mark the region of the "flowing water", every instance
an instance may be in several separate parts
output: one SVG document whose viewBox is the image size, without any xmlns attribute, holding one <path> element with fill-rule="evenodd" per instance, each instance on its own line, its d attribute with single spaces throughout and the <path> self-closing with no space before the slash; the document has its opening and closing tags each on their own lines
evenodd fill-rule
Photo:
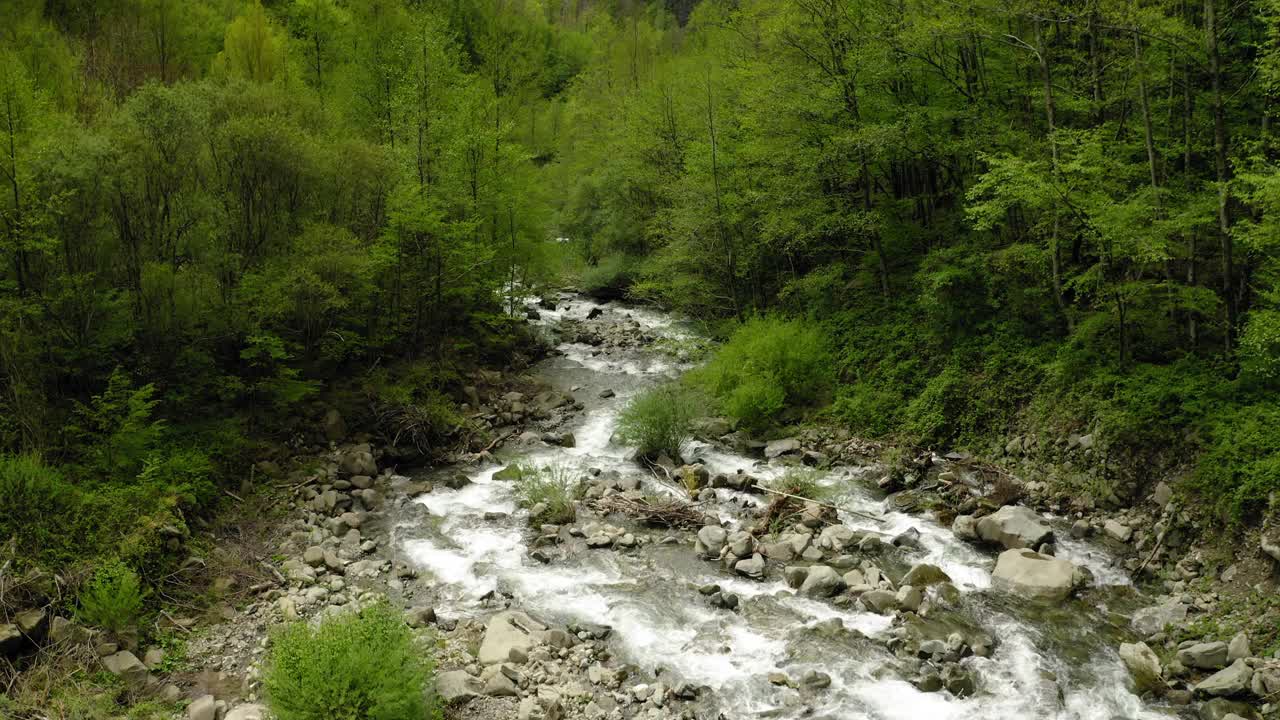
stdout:
<svg viewBox="0 0 1280 720">
<path fill-rule="evenodd" d="M 509 462 L 611 471 L 640 478 L 651 492 L 672 492 L 629 459 L 629 449 L 611 442 L 615 422 L 628 397 L 686 369 L 668 353 L 653 349 L 603 351 L 568 342 L 535 369 L 551 385 L 573 393 L 587 407 L 571 421 L 576 448 L 512 445 L 499 452 L 502 463 L 466 470 L 473 483 L 455 491 L 442 487 L 415 500 L 428 508 L 429 521 L 406 519 L 397 531 L 397 541 L 413 564 L 439 581 L 444 614 L 483 616 L 492 611 L 483 598 L 495 589 L 513 596 L 513 606 L 550 620 L 611 626 L 614 655 L 650 673 L 711 688 L 714 703 L 726 718 L 799 717 L 881 720 L 1018 718 L 1100 720 L 1173 717 L 1169 709 L 1144 705 L 1131 691 L 1127 674 L 1115 651 L 1123 618 L 1106 604 L 1132 602 L 1132 588 L 1097 589 L 1062 609 L 1036 608 L 989 591 L 995 554 L 966 543 L 929 518 L 891 511 L 871 482 L 876 468 L 837 468 L 822 476 L 839 506 L 884 518 L 878 521 L 847 513 L 840 518 L 852 528 L 893 535 L 913 527 L 924 549 L 910 560 L 937 564 L 962 591 L 962 611 L 998 641 L 992 656 L 964 659 L 978 681 L 978 693 L 968 698 L 919 691 L 894 669 L 901 665 L 883 644 L 848 635 L 819 632 L 817 625 L 833 618 L 873 639 L 890 631 L 891 618 L 798 596 L 779 580 L 753 581 L 734 576 L 714 562 L 697 559 L 687 538 L 678 543 L 651 542 L 631 551 L 587 550 L 546 565 L 528 557 L 534 533 L 514 501 L 510 485 L 491 476 Z M 685 332 L 669 317 L 652 311 L 605 305 L 566 295 L 557 311 L 542 311 L 542 324 L 552 324 L 602 307 L 606 318 L 630 316 L 652 334 L 679 339 Z M 1105 551 L 1086 542 L 1063 539 L 1058 554 L 1092 570 L 1099 585 L 1125 586 L 1128 581 Z M 715 474 L 743 470 L 766 480 L 785 468 L 705 445 L 695 445 L 691 453 Z M 768 673 L 780 670 L 796 678 L 810 668 L 830 674 L 832 687 L 803 704 L 794 690 L 769 684 Z M 720 489 L 716 509 L 728 523 L 736 523 L 743 505 L 761 502 L 757 497 Z M 743 603 L 737 612 L 711 607 L 697 589 L 712 582 L 739 595 Z M 603 389 L 614 390 L 615 398 L 598 398 Z"/>
</svg>

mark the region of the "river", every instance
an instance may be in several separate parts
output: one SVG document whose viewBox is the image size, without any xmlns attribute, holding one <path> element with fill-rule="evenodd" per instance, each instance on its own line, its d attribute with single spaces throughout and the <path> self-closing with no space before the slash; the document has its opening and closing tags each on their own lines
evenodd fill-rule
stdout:
<svg viewBox="0 0 1280 720">
<path fill-rule="evenodd" d="M 1135 593 L 1106 550 L 1059 532 L 1058 555 L 1090 568 L 1100 588 L 1058 610 L 1016 602 L 990 588 L 995 553 L 963 541 L 929 518 L 892 511 L 872 481 L 880 473 L 876 467 L 840 467 L 821 475 L 836 505 L 883 518 L 879 521 L 844 512 L 840 519 L 852 528 L 894 535 L 912 527 L 920 533 L 921 548 L 910 560 L 939 565 L 961 590 L 961 612 L 997 640 L 991 655 L 961 661 L 977 680 L 977 693 L 965 698 L 917 689 L 907 677 L 913 666 L 876 641 L 892 634 L 892 618 L 798 595 L 773 574 L 759 582 L 740 577 L 695 555 L 690 534 L 633 529 L 654 541 L 627 551 L 583 551 L 544 564 L 529 557 L 535 534 L 514 502 L 510 483 L 493 480 L 493 474 L 510 462 L 563 465 L 584 474 L 593 469 L 639 478 L 652 493 L 673 492 L 630 459 L 630 449 L 611 442 L 614 425 L 628 397 L 687 369 L 670 353 L 654 347 L 599 352 L 589 345 L 562 343 L 559 352 L 534 367 L 536 375 L 586 404 L 568 429 L 577 437 L 571 448 L 512 443 L 497 452 L 500 463 L 464 469 L 472 483 L 455 491 L 439 487 L 415 500 L 428 508 L 429 520 L 404 520 L 395 540 L 411 562 L 437 580 L 441 614 L 482 617 L 495 610 L 485 597 L 496 590 L 513 596 L 512 606 L 549 620 L 609 625 L 612 653 L 648 673 L 709 688 L 713 708 L 727 718 L 810 717 L 849 720 L 949 720 L 999 718 L 1102 720 L 1173 717 L 1172 709 L 1144 704 L 1135 694 L 1115 648 L 1126 618 L 1111 606 L 1133 605 Z M 633 318 L 650 334 L 677 340 L 690 334 L 671 317 L 651 310 L 604 304 L 565 294 L 555 311 L 542 310 L 539 323 L 548 326 L 601 309 L 605 318 Z M 785 467 L 696 442 L 688 454 L 706 464 L 713 474 L 745 470 L 762 479 L 778 475 Z M 812 668 L 831 675 L 831 687 L 812 696 L 770 683 L 769 674 L 778 670 L 796 678 Z M 762 502 L 759 498 L 720 488 L 715 509 L 732 527 L 744 505 Z M 712 607 L 698 589 L 713 582 L 743 599 L 737 612 Z M 864 642 L 857 634 L 820 632 L 835 620 L 873 640 Z"/>
</svg>

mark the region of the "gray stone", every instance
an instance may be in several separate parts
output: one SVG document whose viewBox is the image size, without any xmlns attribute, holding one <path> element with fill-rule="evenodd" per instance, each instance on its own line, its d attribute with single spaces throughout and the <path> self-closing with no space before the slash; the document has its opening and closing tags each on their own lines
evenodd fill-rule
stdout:
<svg viewBox="0 0 1280 720">
<path fill-rule="evenodd" d="M 810 568 L 800 588 L 800 594 L 810 597 L 830 597 L 844 590 L 846 586 L 840 574 L 830 567 L 823 565 L 818 565 Z"/>
<path fill-rule="evenodd" d="M 1228 645 L 1227 662 L 1233 662 L 1236 660 L 1249 657 L 1252 653 L 1251 652 L 1248 634 L 1242 631 L 1232 638 Z"/>
<path fill-rule="evenodd" d="M 1107 536 L 1121 543 L 1127 543 L 1132 538 L 1133 532 L 1132 528 L 1113 519 L 1109 519 L 1105 521 L 1103 529 Z"/>
<path fill-rule="evenodd" d="M 1149 636 L 1161 631 L 1170 626 L 1178 626 L 1186 620 L 1188 609 L 1187 605 L 1174 598 L 1168 598 L 1164 602 L 1134 612 L 1131 623 L 1135 631 L 1144 636 Z"/>
<path fill-rule="evenodd" d="M 1228 648 L 1227 643 L 1219 641 L 1197 643 L 1181 649 L 1176 654 L 1176 658 L 1183 666 L 1188 667 L 1209 670 L 1215 670 L 1225 667 L 1228 662 Z"/>
<path fill-rule="evenodd" d="M 727 541 L 729 551 L 733 556 L 741 558 L 746 557 L 752 554 L 754 546 L 754 538 L 749 532 L 743 531 L 736 531 L 728 536 Z"/>
<path fill-rule="evenodd" d="M 20 612 L 15 617 L 15 622 L 21 633 L 34 640 L 42 637 L 46 629 L 48 620 L 48 613 L 44 608 L 32 609 Z"/>
<path fill-rule="evenodd" d="M 783 571 L 784 579 L 788 586 L 794 589 L 799 589 L 805 582 L 810 568 L 803 566 L 786 566 Z"/>
<path fill-rule="evenodd" d="M 1229 666 L 1215 673 L 1195 686 L 1195 693 L 1216 697 L 1232 697 L 1241 695 L 1250 689 L 1253 671 L 1243 659 L 1238 659 Z"/>
<path fill-rule="evenodd" d="M 898 590 L 896 597 L 899 606 L 904 610 L 914 612 L 919 610 L 923 600 L 923 596 L 920 589 L 911 585 L 903 585 Z"/>
<path fill-rule="evenodd" d="M 1275 696 L 1280 692 L 1280 662 L 1272 660 L 1259 663 L 1255 667 L 1251 682 L 1252 693 L 1260 698 Z"/>
<path fill-rule="evenodd" d="M 764 452 L 766 458 L 776 458 L 783 455 L 799 451 L 801 447 L 800 442 L 794 438 L 787 438 L 778 440 L 771 441 L 766 444 Z"/>
<path fill-rule="evenodd" d="M 16 624 L 0 624 L 0 655 L 9 655 L 15 653 L 20 650 L 24 643 L 24 637 Z"/>
<path fill-rule="evenodd" d="M 718 557 L 727 539 L 727 533 L 725 529 L 718 526 L 707 525 L 701 528 L 697 535 L 698 551 L 700 555 L 710 558 Z"/>
<path fill-rule="evenodd" d="M 120 651 L 102 658 L 103 665 L 109 672 L 121 678 L 128 684 L 134 687 L 141 687 L 145 684 L 148 673 L 146 666 L 132 653 L 128 651 Z"/>
<path fill-rule="evenodd" d="M 238 706 L 230 711 L 224 716 L 223 720 L 265 720 L 269 717 L 267 709 L 264 705 L 253 703 Z"/>
<path fill-rule="evenodd" d="M 872 590 L 861 594 L 860 599 L 863 604 L 869 611 L 884 615 L 890 613 L 899 608 L 899 602 L 895 593 L 887 590 Z"/>
<path fill-rule="evenodd" d="M 1120 646 L 1119 655 L 1134 680 L 1135 686 L 1140 693 L 1162 690 L 1164 686 L 1162 680 L 1162 669 L 1159 659 L 1146 643 L 1140 642 L 1133 644 L 1125 643 Z"/>
<path fill-rule="evenodd" d="M 206 694 L 198 698 L 190 703 L 187 708 L 187 716 L 188 720 L 215 720 L 217 711 L 215 699 L 213 695 Z"/>
<path fill-rule="evenodd" d="M 1154 502 L 1158 507 L 1163 508 L 1167 506 L 1172 499 L 1173 495 L 1173 490 L 1166 482 L 1162 481 L 1157 484 L 1153 492 L 1152 498 Z"/>
<path fill-rule="evenodd" d="M 1004 506 L 994 513 L 979 519 L 976 527 L 978 536 L 986 542 L 1001 545 L 1007 549 L 1034 548 L 1054 540 L 1052 529 L 1032 509 L 1022 506 Z"/>
<path fill-rule="evenodd" d="M 1073 591 L 1077 581 L 1076 567 L 1067 561 L 1039 554 L 1029 549 L 1009 549 L 1000 554 L 992 577 L 996 587 L 1030 598 L 1054 602 L 1064 601 Z"/>
<path fill-rule="evenodd" d="M 463 670 L 454 670 L 437 674 L 436 682 L 436 693 L 443 703 L 448 706 L 463 704 L 479 696 L 481 690 L 480 681 Z"/>
<path fill-rule="evenodd" d="M 307 565 L 314 567 L 319 567 L 325 564 L 325 554 L 324 549 L 318 546 L 311 546 L 304 551 L 303 560 Z"/>
<path fill-rule="evenodd" d="M 734 566 L 735 571 L 739 574 L 755 579 L 763 578 L 765 566 L 764 558 L 760 554 L 756 554 L 749 558 L 738 561 Z"/>
<path fill-rule="evenodd" d="M 525 654 L 536 645 L 546 628 L 521 611 L 505 611 L 496 614 L 488 621 L 478 653 L 478 661 L 484 665 L 491 665 L 510 661 L 514 650 Z"/>
<path fill-rule="evenodd" d="M 960 539 L 971 541 L 980 540 L 977 529 L 977 520 L 971 515 L 958 515 L 954 520 L 952 524 L 953 533 Z"/>
<path fill-rule="evenodd" d="M 938 583 L 951 581 L 950 577 L 936 565 L 921 563 L 912 567 L 902 579 L 902 584 L 918 587 L 926 587 Z"/>
</svg>

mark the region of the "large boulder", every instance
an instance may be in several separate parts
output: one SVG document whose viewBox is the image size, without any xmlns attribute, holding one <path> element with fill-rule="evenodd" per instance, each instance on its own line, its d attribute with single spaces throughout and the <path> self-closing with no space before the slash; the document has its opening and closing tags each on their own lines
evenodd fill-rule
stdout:
<svg viewBox="0 0 1280 720">
<path fill-rule="evenodd" d="M 436 692 L 441 701 L 447 706 L 463 704 L 479 696 L 481 689 L 480 681 L 463 670 L 454 670 L 438 674 L 436 680 Z"/>
<path fill-rule="evenodd" d="M 238 706 L 230 711 L 224 716 L 223 720 L 264 720 L 269 717 L 266 706 L 255 703 L 250 703 Z"/>
<path fill-rule="evenodd" d="M 1037 600 L 1060 602 L 1070 596 L 1078 582 L 1077 568 L 1071 562 L 1025 549 L 1009 549 L 999 555 L 993 577 L 995 585 L 1007 591 Z"/>
<path fill-rule="evenodd" d="M 901 584 L 917 587 L 926 587 L 934 584 L 951 581 L 950 577 L 936 565 L 925 563 L 921 563 L 912 567 L 902 579 Z"/>
<path fill-rule="evenodd" d="M 1229 666 L 1215 673 L 1195 686 L 1195 693 L 1216 697 L 1230 697 L 1242 695 L 1250 689 L 1253 671 L 1243 659 L 1238 659 Z"/>
<path fill-rule="evenodd" d="M 378 474 L 377 468 L 369 444 L 361 444 L 347 448 L 340 453 L 338 460 L 339 471 L 347 475 L 363 475 L 372 477 Z"/>
<path fill-rule="evenodd" d="M 698 531 L 695 549 L 699 555 L 708 558 L 714 558 L 718 557 L 727 540 L 728 534 L 724 528 L 713 525 L 706 525 Z"/>
<path fill-rule="evenodd" d="M 846 586 L 845 581 L 838 572 L 829 566 L 820 565 L 811 567 L 799 589 L 800 594 L 811 597 L 830 597 L 844 590 Z"/>
<path fill-rule="evenodd" d="M 765 447 L 764 453 L 766 457 L 772 459 L 787 454 L 796 452 L 800 450 L 801 446 L 800 442 L 794 438 L 787 438 L 768 442 Z"/>
<path fill-rule="evenodd" d="M 1177 651 L 1176 657 L 1179 662 L 1186 667 L 1208 670 L 1216 670 L 1225 667 L 1228 663 L 1228 645 L 1224 641 L 1196 643 Z"/>
<path fill-rule="evenodd" d="M 529 650 L 540 641 L 546 628 L 523 612 L 515 611 L 503 611 L 492 616 L 486 625 L 485 632 L 478 653 L 478 661 L 485 666 L 507 662 L 523 662 Z"/>
<path fill-rule="evenodd" d="M 976 530 L 979 538 L 986 542 L 1001 545 L 1007 549 L 1036 548 L 1053 541 L 1053 531 L 1032 509 L 1022 506 L 1004 506 L 994 513 L 983 517 L 977 521 Z"/>
<path fill-rule="evenodd" d="M 188 720 L 215 720 L 217 712 L 216 700 L 214 696 L 209 694 L 205 694 L 191 702 L 187 708 L 187 716 Z"/>
<path fill-rule="evenodd" d="M 1141 642 L 1133 644 L 1126 643 L 1121 645 L 1119 651 L 1120 658 L 1134 679 L 1135 686 L 1140 693 L 1161 691 L 1164 687 L 1162 677 L 1162 668 L 1159 659 L 1146 643 Z"/>
</svg>

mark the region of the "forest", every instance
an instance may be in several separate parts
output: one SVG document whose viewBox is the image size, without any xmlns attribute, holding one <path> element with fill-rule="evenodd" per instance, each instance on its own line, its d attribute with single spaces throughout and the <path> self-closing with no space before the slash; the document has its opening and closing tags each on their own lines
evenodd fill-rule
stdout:
<svg viewBox="0 0 1280 720">
<path fill-rule="evenodd" d="M 1002 456 L 1011 441 L 1050 464 L 1085 437 L 1096 444 L 1089 465 L 1053 475 L 1064 489 L 1121 507 L 1173 476 L 1212 526 L 1234 532 L 1270 521 L 1280 483 L 1280 108 L 1280 0 L 230 0 L 9 0 L 0 5 L 0 564 L 104 582 L 123 573 L 148 588 L 184 559 L 170 539 L 208 525 L 271 467 L 264 449 L 312 446 L 328 406 L 373 437 L 411 437 L 406 462 L 426 462 L 473 441 L 466 405 L 476 371 L 525 369 L 547 350 L 527 327 L 523 296 L 571 287 L 593 298 L 662 309 L 694 325 L 719 344 L 690 382 L 721 416 L 764 439 L 817 423 L 903 449 Z"/>
</svg>

